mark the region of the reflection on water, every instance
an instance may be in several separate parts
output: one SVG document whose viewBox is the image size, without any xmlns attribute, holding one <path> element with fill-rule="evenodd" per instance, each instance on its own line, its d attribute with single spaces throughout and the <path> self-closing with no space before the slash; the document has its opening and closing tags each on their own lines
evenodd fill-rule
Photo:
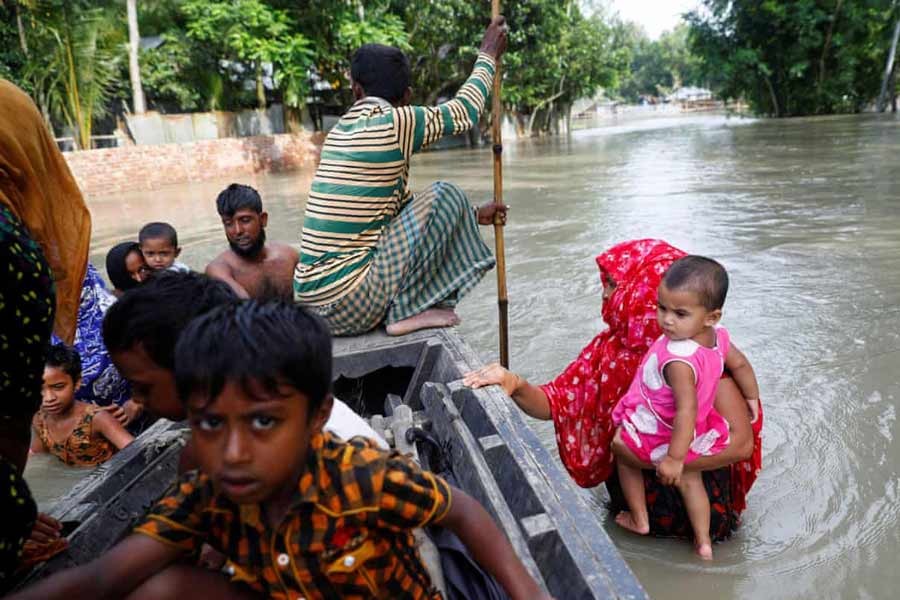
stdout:
<svg viewBox="0 0 900 600">
<path fill-rule="evenodd" d="M 693 560 L 687 543 L 637 538 L 619 533 L 603 512 L 600 492 L 585 493 L 640 579 L 654 598 L 704 598 L 893 597 L 900 582 L 898 509 L 900 452 L 896 438 L 900 356 L 900 209 L 900 119 L 866 116 L 771 121 L 752 121 L 706 116 L 656 120 L 575 134 L 571 139 L 513 145 L 505 152 L 505 198 L 512 207 L 506 235 L 513 368 L 537 383 L 557 374 L 601 328 L 599 279 L 592 258 L 609 245 L 632 237 L 662 237 L 685 250 L 714 256 L 727 266 L 733 282 L 723 321 L 757 370 L 766 407 L 763 473 L 750 496 L 742 528 L 732 540 L 719 546 L 712 566 Z M 198 269 L 226 246 L 214 208 L 215 195 L 228 180 L 90 200 L 96 226 L 92 258 L 101 266 L 104 252 L 115 242 L 133 236 L 145 221 L 166 219 L 179 229 L 184 262 Z M 415 161 L 413 186 L 417 190 L 436 178 L 461 184 L 475 203 L 489 199 L 492 187 L 489 150 L 426 153 Z M 269 238 L 297 243 L 310 173 L 237 178 L 260 189 L 270 216 Z M 495 282 L 492 274 L 461 304 L 462 334 L 487 359 L 496 356 Z M 550 426 L 535 424 L 547 446 L 555 446 Z"/>
</svg>

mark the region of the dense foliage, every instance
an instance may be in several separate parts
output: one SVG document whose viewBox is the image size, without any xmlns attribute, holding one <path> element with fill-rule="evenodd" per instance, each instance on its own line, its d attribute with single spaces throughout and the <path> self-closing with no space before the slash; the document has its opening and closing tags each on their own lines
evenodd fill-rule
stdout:
<svg viewBox="0 0 900 600">
<path fill-rule="evenodd" d="M 689 30 L 686 24 L 681 23 L 672 32 L 664 32 L 658 40 L 650 40 L 643 31 L 632 24 L 623 24 L 623 36 L 632 50 L 628 74 L 619 89 L 619 93 L 626 101 L 635 102 L 642 97 L 652 97 L 665 96 L 681 86 L 711 86 L 716 79 L 710 77 L 703 71 L 699 60 L 691 51 L 689 44 Z"/>
<path fill-rule="evenodd" d="M 756 112 L 776 116 L 786 116 L 859 111 L 877 95 L 893 28 L 900 6 L 896 0 L 748 0 L 741 2 L 726 0 L 704 0 L 702 9 L 689 14 L 692 49 L 701 59 L 704 72 L 718 78 L 718 90 L 724 97 L 745 98 Z"/>
<path fill-rule="evenodd" d="M 306 2 L 287 0 L 143 0 L 137 4 L 141 36 L 140 77 L 149 108 L 166 112 L 247 108 L 275 101 L 300 108 L 310 99 L 314 80 L 327 81 L 331 90 L 320 99 L 340 110 L 351 102 L 348 80 L 350 54 L 362 43 L 375 42 L 396 45 L 409 52 L 414 69 L 414 101 L 428 103 L 451 96 L 468 75 L 490 14 L 489 0 L 321 0 Z M 0 72 L 32 93 L 53 122 L 78 133 L 82 145 L 87 144 L 92 121 L 111 111 L 121 111 L 129 98 L 126 16 L 121 2 L 113 0 L 0 0 L 0 29 L 4 42 L 0 51 Z M 526 116 L 564 114 L 574 100 L 617 85 L 627 68 L 630 49 L 621 40 L 612 20 L 599 13 L 588 14 L 576 0 L 522 0 L 505 6 L 511 29 L 510 49 L 506 57 L 504 101 L 509 109 Z"/>
<path fill-rule="evenodd" d="M 756 111 L 780 116 L 858 110 L 878 94 L 893 25 L 900 13 L 898 0 L 707 0 L 682 25 L 653 42 L 634 24 L 621 22 L 598 0 L 521 0 L 503 3 L 510 27 L 509 48 L 503 63 L 505 109 L 515 115 L 523 135 L 546 131 L 554 121 L 567 115 L 576 99 L 593 97 L 602 90 L 607 96 L 636 102 L 642 96 L 662 97 L 681 85 L 703 85 L 729 98 L 746 99 Z M 310 102 L 338 114 L 352 102 L 348 81 L 349 57 L 360 44 L 373 41 L 402 47 L 413 64 L 413 101 L 430 104 L 452 95 L 468 75 L 490 15 L 490 0 L 141 0 L 137 4 L 141 43 L 139 72 L 135 70 L 150 109 L 165 112 L 245 109 L 277 102 L 301 110 Z M 129 35 L 125 7 L 121 0 L 0 0 L 0 75 L 18 83 L 33 96 L 53 128 L 74 136 L 81 147 L 88 147 L 93 128 L 112 129 L 112 118 L 132 105 L 128 55 Z"/>
</svg>

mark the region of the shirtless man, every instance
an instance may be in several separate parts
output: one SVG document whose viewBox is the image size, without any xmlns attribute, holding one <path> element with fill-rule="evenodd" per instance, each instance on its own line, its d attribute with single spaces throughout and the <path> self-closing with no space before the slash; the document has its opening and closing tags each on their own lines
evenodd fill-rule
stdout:
<svg viewBox="0 0 900 600">
<path fill-rule="evenodd" d="M 265 232 L 268 216 L 262 209 L 262 202 L 259 193 L 252 187 L 239 184 L 231 184 L 217 197 L 217 207 L 230 247 L 207 265 L 206 275 L 224 281 L 242 298 L 292 298 L 293 271 L 298 261 L 298 251 L 286 244 L 273 242 L 267 243 Z"/>
</svg>

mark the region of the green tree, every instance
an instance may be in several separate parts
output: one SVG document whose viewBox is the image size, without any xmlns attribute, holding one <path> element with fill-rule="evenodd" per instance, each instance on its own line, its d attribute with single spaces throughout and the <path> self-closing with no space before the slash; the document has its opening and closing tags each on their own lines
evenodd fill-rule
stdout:
<svg viewBox="0 0 900 600">
<path fill-rule="evenodd" d="M 298 107 L 305 97 L 308 83 L 307 71 L 314 55 L 309 38 L 296 30 L 295 25 L 285 11 L 274 9 L 261 0 L 226 0 L 215 2 L 204 0 L 187 0 L 181 8 L 187 18 L 187 36 L 195 41 L 220 48 L 222 59 L 245 64 L 254 74 L 256 85 L 256 95 L 259 108 L 265 108 L 266 102 L 264 79 L 266 65 L 272 65 L 274 84 L 282 93 L 285 104 Z"/>
<path fill-rule="evenodd" d="M 879 82 L 879 66 L 884 64 L 893 12 L 892 0 L 860 0 L 853 2 L 838 0 L 757 0 L 738 3 L 727 0 L 703 0 L 704 10 L 689 13 L 691 45 L 696 54 L 701 57 L 704 73 L 719 75 L 719 93 L 725 97 L 746 99 L 756 112 L 776 116 L 786 116 L 860 111 L 877 93 Z"/>
<path fill-rule="evenodd" d="M 700 60 L 692 52 L 689 41 L 689 29 L 686 23 L 680 23 L 673 31 L 664 32 L 658 40 L 650 40 L 640 27 L 632 23 L 623 24 L 626 39 L 632 50 L 632 55 L 628 72 L 619 90 L 620 95 L 629 101 L 637 101 L 640 96 L 663 96 L 682 86 L 699 86 L 706 84 L 706 78 L 701 68 Z"/>
<path fill-rule="evenodd" d="M 23 25 L 22 34 L 27 52 L 26 62 L 20 75 L 46 116 L 57 118 L 72 130 L 80 148 L 90 148 L 94 121 L 108 114 L 110 101 L 118 91 L 125 32 L 119 25 L 122 20 L 121 8 L 112 3 L 83 0 L 22 0 L 19 7 Z"/>
<path fill-rule="evenodd" d="M 588 18 L 583 14 L 579 3 L 574 1 L 532 0 L 509 6 L 508 14 L 511 31 L 509 44 L 510 49 L 504 57 L 504 103 L 521 115 L 528 115 L 528 124 L 523 131 L 524 135 L 533 135 L 536 120 L 542 111 L 547 117 L 538 129 L 542 131 L 548 130 L 553 116 L 566 116 L 572 103 L 579 98 L 592 96 L 600 87 L 615 88 L 628 63 L 629 51 L 621 43 L 619 30 L 613 26 L 601 11 Z"/>
<path fill-rule="evenodd" d="M 313 62 L 317 74 L 330 84 L 341 104 L 352 103 L 349 84 L 350 57 L 360 45 L 367 43 L 379 43 L 399 47 L 410 52 L 408 29 L 401 12 L 388 0 L 368 0 L 364 3 L 360 0 L 320 0 L 316 2 L 297 2 L 293 0 L 272 0 L 272 4 L 280 10 L 284 10 L 311 41 L 314 52 Z"/>
<path fill-rule="evenodd" d="M 460 2 L 456 0 L 396 0 L 390 7 L 392 11 L 402 17 L 408 36 L 409 51 L 412 68 L 413 102 L 433 106 L 439 98 L 452 96 L 469 75 L 480 45 L 482 35 L 490 19 L 490 6 L 482 2 Z"/>
</svg>

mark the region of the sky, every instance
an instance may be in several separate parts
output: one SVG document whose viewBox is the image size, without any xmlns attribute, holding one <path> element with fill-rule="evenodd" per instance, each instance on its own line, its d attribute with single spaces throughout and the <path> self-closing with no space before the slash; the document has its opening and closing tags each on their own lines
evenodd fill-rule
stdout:
<svg viewBox="0 0 900 600">
<path fill-rule="evenodd" d="M 681 14 L 695 8 L 698 3 L 698 0 L 610 0 L 609 4 L 611 9 L 619 13 L 623 20 L 636 22 L 642 25 L 651 39 L 657 39 L 662 32 L 673 29 L 679 22 Z"/>
</svg>

